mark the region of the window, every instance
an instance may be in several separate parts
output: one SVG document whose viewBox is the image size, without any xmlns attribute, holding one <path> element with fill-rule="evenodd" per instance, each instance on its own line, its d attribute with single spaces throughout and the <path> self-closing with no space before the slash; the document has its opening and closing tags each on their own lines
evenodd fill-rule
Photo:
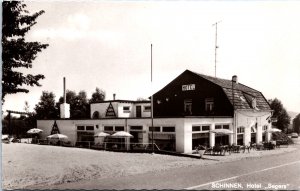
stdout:
<svg viewBox="0 0 300 191">
<path fill-rule="evenodd" d="M 204 126 L 202 126 L 202 131 L 209 131 L 210 130 L 210 126 L 206 125 Z"/>
<path fill-rule="evenodd" d="M 115 131 L 124 131 L 124 126 L 115 126 Z"/>
<path fill-rule="evenodd" d="M 224 124 L 220 125 L 215 125 L 215 129 L 230 129 L 230 126 L 227 124 Z"/>
<path fill-rule="evenodd" d="M 188 99 L 184 100 L 184 112 L 189 115 L 193 114 L 192 113 L 192 100 L 191 99 Z"/>
<path fill-rule="evenodd" d="M 244 133 L 244 127 L 238 127 L 237 129 L 237 133 L 240 134 Z"/>
<path fill-rule="evenodd" d="M 223 129 L 229 129 L 229 125 L 223 125 Z"/>
<path fill-rule="evenodd" d="M 77 130 L 85 130 L 85 127 L 83 126 L 77 126 Z"/>
<path fill-rule="evenodd" d="M 162 132 L 175 132 L 175 127 L 162 127 Z"/>
<path fill-rule="evenodd" d="M 196 126 L 192 126 L 192 131 L 209 131 L 210 130 L 210 126 L 208 125 L 194 125 Z"/>
<path fill-rule="evenodd" d="M 86 126 L 86 130 L 94 130 L 94 126 Z"/>
<path fill-rule="evenodd" d="M 215 125 L 215 129 L 222 129 L 222 125 Z"/>
<path fill-rule="evenodd" d="M 95 111 L 92 116 L 93 119 L 99 119 L 100 117 L 100 115 L 98 111 Z"/>
<path fill-rule="evenodd" d="M 160 127 L 149 127 L 149 131 L 153 131 L 152 130 L 155 132 L 160 132 Z"/>
<path fill-rule="evenodd" d="M 113 131 L 113 126 L 104 126 L 104 131 Z"/>
<path fill-rule="evenodd" d="M 141 126 L 132 126 L 131 125 L 130 130 L 142 130 L 144 128 Z"/>
<path fill-rule="evenodd" d="M 123 108 L 123 112 L 126 113 L 130 113 L 130 106 L 124 106 Z"/>
<path fill-rule="evenodd" d="M 263 126 L 263 131 L 266 131 L 268 128 L 268 126 L 266 125 Z"/>
<path fill-rule="evenodd" d="M 256 133 L 256 126 L 252 126 L 251 129 L 251 133 Z"/>
<path fill-rule="evenodd" d="M 201 126 L 192 126 L 192 131 L 201 131 Z"/>
<path fill-rule="evenodd" d="M 213 111 L 214 107 L 214 99 L 212 98 L 209 98 L 205 99 L 205 111 L 209 112 Z"/>
<path fill-rule="evenodd" d="M 151 106 L 144 106 L 144 112 L 150 112 L 151 110 Z"/>
</svg>

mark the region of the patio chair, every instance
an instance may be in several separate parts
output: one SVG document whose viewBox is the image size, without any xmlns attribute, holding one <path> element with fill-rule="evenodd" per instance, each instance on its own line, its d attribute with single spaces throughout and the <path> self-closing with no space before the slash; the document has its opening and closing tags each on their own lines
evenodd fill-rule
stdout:
<svg viewBox="0 0 300 191">
<path fill-rule="evenodd" d="M 225 155 L 225 152 L 223 151 L 225 151 L 222 146 L 218 145 L 217 145 L 213 147 L 213 153 L 215 156 L 215 153 L 219 153 L 221 155 Z"/>
<path fill-rule="evenodd" d="M 208 154 L 211 155 L 213 151 L 213 148 L 211 147 L 207 147 L 205 150 L 204 154 Z"/>
</svg>

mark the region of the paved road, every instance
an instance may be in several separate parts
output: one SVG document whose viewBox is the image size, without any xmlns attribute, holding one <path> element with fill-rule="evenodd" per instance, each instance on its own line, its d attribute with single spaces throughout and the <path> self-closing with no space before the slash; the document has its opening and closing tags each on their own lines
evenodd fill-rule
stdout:
<svg viewBox="0 0 300 191">
<path fill-rule="evenodd" d="M 294 152 L 287 153 L 280 155 L 265 156 L 260 158 L 253 158 L 225 163 L 221 163 L 214 165 L 179 168 L 157 173 L 146 173 L 146 174 L 123 177 L 116 179 L 104 179 L 88 181 L 83 181 L 76 183 L 72 183 L 52 186 L 48 189 L 215 189 L 227 189 L 231 190 L 238 189 L 267 189 L 271 190 L 278 189 L 282 190 L 287 189 L 300 190 L 300 145 L 296 145 L 298 149 Z"/>
</svg>

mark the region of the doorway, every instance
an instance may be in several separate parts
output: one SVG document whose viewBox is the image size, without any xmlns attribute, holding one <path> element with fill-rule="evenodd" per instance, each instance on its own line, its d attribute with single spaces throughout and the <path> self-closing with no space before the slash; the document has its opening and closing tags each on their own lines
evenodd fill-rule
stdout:
<svg viewBox="0 0 300 191">
<path fill-rule="evenodd" d="M 137 118 L 141 118 L 141 106 L 136 106 L 136 116 Z"/>
</svg>

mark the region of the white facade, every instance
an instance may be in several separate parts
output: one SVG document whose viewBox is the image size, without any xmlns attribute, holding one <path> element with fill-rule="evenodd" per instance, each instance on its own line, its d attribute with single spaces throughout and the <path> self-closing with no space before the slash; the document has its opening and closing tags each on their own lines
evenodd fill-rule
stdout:
<svg viewBox="0 0 300 191">
<path fill-rule="evenodd" d="M 208 131 L 214 129 L 219 125 L 229 126 L 229 129 L 235 131 L 233 127 L 233 118 L 155 118 L 153 127 L 159 127 L 159 131 L 154 131 L 154 142 L 158 140 L 163 141 L 173 140 L 175 143 L 176 152 L 185 153 L 191 153 L 193 149 L 193 136 L 197 135 L 198 136 L 202 134 L 208 135 L 209 146 L 215 146 L 216 134 Z M 107 132 L 112 133 L 119 130 L 117 128 L 124 127 L 122 130 L 129 132 L 138 132 L 137 136 L 139 137 L 139 143 L 151 143 L 152 132 L 148 129 L 151 127 L 151 118 L 124 118 L 122 119 L 98 119 L 76 120 L 56 120 L 60 133 L 67 135 L 74 146 L 78 139 L 78 132 L 82 132 L 84 131 L 93 134 L 100 132 Z M 251 140 L 251 128 L 255 122 L 257 127 L 255 132 L 256 142 L 262 141 L 263 129 L 262 131 L 263 126 L 267 125 L 267 128 L 270 128 L 267 118 L 271 113 L 265 112 L 260 112 L 254 113 L 250 111 L 246 112 L 238 111 L 236 115 L 236 121 L 237 127 L 243 126 L 245 130 L 243 134 L 243 144 L 248 145 Z M 50 134 L 51 128 L 54 124 L 54 120 L 37 120 L 37 127 L 43 130 L 40 138 L 44 139 Z M 193 126 L 200 126 L 202 125 L 209 126 L 209 130 L 203 131 L 193 131 Z M 234 139 L 235 134 L 229 135 L 229 144 L 238 142 Z M 164 132 L 165 127 L 175 127 L 175 132 Z M 141 130 L 134 130 L 131 128 L 137 126 L 141 126 Z M 86 126 L 93 127 L 93 130 L 88 130 Z M 78 126 L 83 127 L 83 130 L 78 130 Z M 269 140 L 271 136 L 267 135 L 267 140 Z M 113 129 L 104 129 L 108 127 Z M 97 139 L 93 140 L 97 142 Z"/>
<path fill-rule="evenodd" d="M 126 101 L 112 100 L 114 101 L 98 103 L 94 103 L 90 105 L 91 111 L 90 115 L 92 119 L 93 117 L 95 112 L 99 112 L 99 118 L 110 118 L 112 117 L 107 116 L 107 109 L 112 106 L 114 112 L 117 118 L 128 118 L 141 117 L 139 118 L 147 117 L 151 117 L 151 106 L 150 102 L 140 102 Z"/>
</svg>

